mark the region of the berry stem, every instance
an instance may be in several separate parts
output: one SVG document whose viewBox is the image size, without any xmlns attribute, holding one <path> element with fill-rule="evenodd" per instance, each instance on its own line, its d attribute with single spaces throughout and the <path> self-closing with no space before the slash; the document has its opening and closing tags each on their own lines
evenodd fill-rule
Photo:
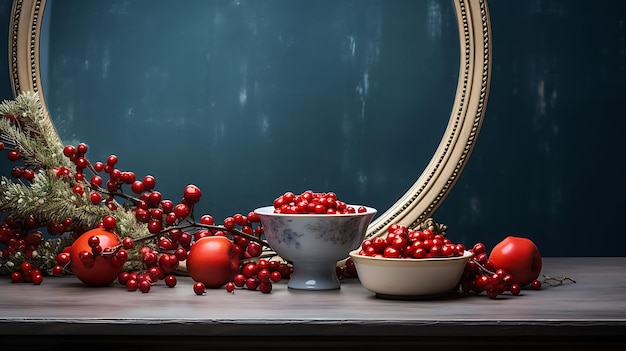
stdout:
<svg viewBox="0 0 626 351">
<path fill-rule="evenodd" d="M 543 276 L 544 278 L 542 282 L 549 285 L 550 286 L 556 286 L 565 284 L 567 282 L 575 283 L 577 282 L 573 279 L 568 277 L 554 277 L 548 276 L 544 274 Z"/>
<path fill-rule="evenodd" d="M 495 274 L 495 272 L 488 269 L 483 265 L 475 258 L 471 258 L 472 261 L 484 272 L 490 274 Z"/>
<path fill-rule="evenodd" d="M 258 243 L 263 246 L 270 247 L 268 243 L 261 239 L 257 237 L 243 232 L 239 230 L 234 228 L 230 229 L 220 225 L 212 225 L 204 224 L 193 221 L 186 224 L 180 224 L 167 227 L 162 230 L 159 234 L 163 234 L 168 232 L 174 229 L 178 229 L 182 230 L 192 228 L 198 228 L 198 227 L 207 229 L 216 230 L 226 231 L 234 235 L 238 235 L 246 238 L 250 240 Z"/>
</svg>

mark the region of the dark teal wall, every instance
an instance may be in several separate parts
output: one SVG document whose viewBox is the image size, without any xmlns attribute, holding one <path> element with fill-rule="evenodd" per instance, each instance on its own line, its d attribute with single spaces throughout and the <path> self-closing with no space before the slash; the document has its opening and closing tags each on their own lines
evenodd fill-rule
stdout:
<svg viewBox="0 0 626 351">
<path fill-rule="evenodd" d="M 621 221 L 624 217 L 624 200 L 626 196 L 623 131 L 626 126 L 623 104 L 626 87 L 626 2 L 617 0 L 583 1 L 560 0 L 556 1 L 490 1 L 493 36 L 493 75 L 485 122 L 474 153 L 458 184 L 437 215 L 454 229 L 453 235 L 463 237 L 467 243 L 482 240 L 492 244 L 506 234 L 516 234 L 532 237 L 546 255 L 575 256 L 623 256 L 626 241 Z"/>
<path fill-rule="evenodd" d="M 625 150 L 620 138 L 625 126 L 622 104 L 626 81 L 626 2 L 618 0 L 584 1 L 557 0 L 553 1 L 493 1 L 489 3 L 493 34 L 493 67 L 490 96 L 485 121 L 472 157 L 455 188 L 437 213 L 436 219 L 449 225 L 449 235 L 455 240 L 469 245 L 482 240 L 490 247 L 509 234 L 527 236 L 534 239 L 545 256 L 622 256 L 625 243 L 621 221 L 625 196 L 623 155 Z M 0 0 L 0 26 L 8 27 L 12 1 Z M 0 77 L 0 99 L 12 98 L 7 68 Z M 0 66 L 8 67 L 7 55 L 0 55 Z M 8 172 L 8 162 L 2 158 L 0 164 L 4 173 Z M 7 35 L 0 36 L 0 45 L 7 48 Z"/>
</svg>

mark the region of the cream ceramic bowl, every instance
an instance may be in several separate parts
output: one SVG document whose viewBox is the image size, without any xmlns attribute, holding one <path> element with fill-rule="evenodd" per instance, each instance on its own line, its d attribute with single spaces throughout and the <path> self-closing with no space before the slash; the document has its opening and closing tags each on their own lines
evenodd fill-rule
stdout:
<svg viewBox="0 0 626 351">
<path fill-rule="evenodd" d="M 273 250 L 284 259 L 290 261 L 293 266 L 293 273 L 288 283 L 289 288 L 305 290 L 327 290 L 340 288 L 340 282 L 337 276 L 336 269 L 337 262 L 347 257 L 350 251 L 360 247 L 372 218 L 378 212 L 374 208 L 366 207 L 366 212 L 350 214 L 274 214 L 274 206 L 266 206 L 255 210 L 259 217 L 264 229 L 265 238 Z M 356 208 L 360 206 L 350 205 Z"/>
<path fill-rule="evenodd" d="M 471 252 L 465 251 L 463 256 L 416 259 L 406 259 L 382 258 L 360 255 L 358 253 L 360 249 L 356 249 L 349 254 L 355 264 L 359 280 L 364 287 L 379 297 L 399 299 L 408 298 L 427 298 L 442 295 L 453 290 L 459 283 L 467 263 L 472 256 Z"/>
</svg>

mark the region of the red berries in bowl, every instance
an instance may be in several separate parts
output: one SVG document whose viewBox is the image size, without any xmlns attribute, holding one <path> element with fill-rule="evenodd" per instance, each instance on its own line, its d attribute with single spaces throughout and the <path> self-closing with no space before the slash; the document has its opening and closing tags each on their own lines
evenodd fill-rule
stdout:
<svg viewBox="0 0 626 351">
<path fill-rule="evenodd" d="M 276 198 L 273 203 L 274 209 L 274 213 L 291 214 L 345 214 L 364 213 L 368 210 L 363 206 L 354 207 L 338 199 L 336 193 L 332 192 L 320 193 L 309 190 L 297 195 L 292 192 L 286 192 L 282 195 Z"/>
<path fill-rule="evenodd" d="M 454 243 L 442 234 L 436 234 L 430 230 L 412 230 L 405 226 L 397 224 L 393 224 L 388 228 L 387 235 L 364 240 L 358 253 L 365 256 L 391 258 L 401 258 L 416 259 L 442 257 L 459 257 L 464 255 L 465 249 L 465 245 Z"/>
<path fill-rule="evenodd" d="M 349 252 L 358 248 L 365 237 L 368 226 L 377 212 L 374 208 L 358 205 L 350 205 L 338 200 L 334 193 L 315 193 L 309 190 L 299 195 L 287 192 L 275 199 L 273 205 L 258 208 L 254 211 L 263 225 L 265 238 L 270 246 L 279 256 L 292 263 L 293 273 L 288 283 L 288 287 L 293 289 L 320 290 L 340 289 L 340 284 L 336 270 L 337 262 L 347 256 Z"/>
<path fill-rule="evenodd" d="M 406 299 L 430 297 L 444 294 L 451 291 L 458 286 L 466 265 L 473 255 L 461 244 L 456 244 L 441 234 L 436 234 L 430 230 L 412 230 L 403 225 L 393 224 L 389 227 L 385 236 L 377 237 L 363 241 L 360 248 L 351 252 L 350 257 L 354 262 L 359 280 L 365 288 L 375 293 L 377 297 L 400 299 Z"/>
</svg>

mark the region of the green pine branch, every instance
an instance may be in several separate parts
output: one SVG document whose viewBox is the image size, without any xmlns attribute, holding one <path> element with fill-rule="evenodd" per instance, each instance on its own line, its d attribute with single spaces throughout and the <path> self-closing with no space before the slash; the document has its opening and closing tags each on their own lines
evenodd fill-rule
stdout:
<svg viewBox="0 0 626 351">
<path fill-rule="evenodd" d="M 12 119 L 6 117 L 1 120 L 0 127 L 2 141 L 19 151 L 26 165 L 38 168 L 71 167 L 71 162 L 63 154 L 63 144 L 42 104 L 39 95 L 33 92 L 23 92 L 14 100 L 3 101 L 0 105 L 0 113 L 4 116 L 12 116 Z"/>
<path fill-rule="evenodd" d="M 31 216 L 42 227 L 54 222 L 60 223 L 68 218 L 72 220 L 71 232 L 80 233 L 96 227 L 99 221 L 108 215 L 114 215 L 117 221 L 116 232 L 123 237 L 131 237 L 136 243 L 149 244 L 149 240 L 154 238 L 145 225 L 135 219 L 133 211 L 123 206 L 118 206 L 118 210 L 111 210 L 106 206 L 92 203 L 89 197 L 89 184 L 84 181 L 77 181 L 73 177 L 57 176 L 56 170 L 63 167 L 72 170 L 76 167 L 63 153 L 64 146 L 43 106 L 38 94 L 31 92 L 23 92 L 14 100 L 8 100 L 0 103 L 0 140 L 5 144 L 5 148 L 11 148 L 19 152 L 24 166 L 35 170 L 35 175 L 32 181 L 13 180 L 3 176 L 0 179 L 0 216 L 10 216 L 13 220 L 22 221 Z M 36 261 L 45 269 L 51 269 L 57 254 L 73 241 L 71 234 L 58 238 L 51 238 L 40 244 L 33 258 L 28 258 L 31 262 Z M 9 273 L 26 258 L 24 254 L 18 252 L 14 257 L 8 258 L 0 257 L 0 275 Z M 139 250 L 130 250 L 127 266 L 132 267 L 138 265 L 140 258 Z M 81 196 L 73 191 L 73 186 L 79 184 L 86 190 Z"/>
</svg>

